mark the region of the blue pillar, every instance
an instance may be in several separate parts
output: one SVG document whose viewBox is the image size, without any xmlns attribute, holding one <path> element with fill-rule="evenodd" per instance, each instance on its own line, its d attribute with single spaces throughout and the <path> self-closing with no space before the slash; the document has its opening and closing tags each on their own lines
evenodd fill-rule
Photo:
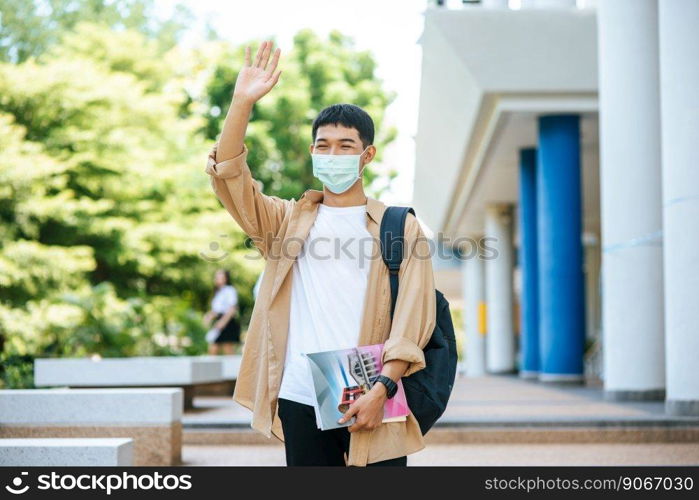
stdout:
<svg viewBox="0 0 699 500">
<path fill-rule="evenodd" d="M 520 314 L 521 336 L 521 347 L 520 376 L 526 378 L 537 377 L 540 370 L 539 315 L 538 282 L 536 179 L 537 154 L 535 148 L 520 149 L 519 217 L 520 237 L 519 263 L 522 279 L 522 288 Z"/>
<path fill-rule="evenodd" d="M 578 115 L 551 115 L 539 117 L 539 134 L 537 174 L 537 211 L 539 294 L 539 323 L 541 370 L 539 378 L 543 381 L 581 381 L 583 377 L 583 360 L 585 336 L 584 295 L 582 248 L 580 129 Z"/>
</svg>

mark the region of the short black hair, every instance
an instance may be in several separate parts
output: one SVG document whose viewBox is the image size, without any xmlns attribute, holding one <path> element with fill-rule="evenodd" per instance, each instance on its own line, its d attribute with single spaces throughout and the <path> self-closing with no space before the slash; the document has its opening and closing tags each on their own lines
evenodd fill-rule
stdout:
<svg viewBox="0 0 699 500">
<path fill-rule="evenodd" d="M 318 127 L 326 125 L 335 125 L 339 124 L 349 128 L 354 128 L 358 131 L 360 139 L 364 148 L 373 143 L 374 139 L 374 122 L 368 113 L 358 106 L 351 104 L 342 103 L 338 104 L 334 104 L 323 109 L 315 119 L 312 126 L 312 139 L 315 143 Z"/>
</svg>

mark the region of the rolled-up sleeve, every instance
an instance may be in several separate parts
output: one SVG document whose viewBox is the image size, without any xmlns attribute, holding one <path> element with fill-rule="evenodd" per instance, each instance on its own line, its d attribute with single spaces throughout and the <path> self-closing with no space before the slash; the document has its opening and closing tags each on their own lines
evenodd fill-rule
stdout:
<svg viewBox="0 0 699 500">
<path fill-rule="evenodd" d="M 209 153 L 205 172 L 211 177 L 211 185 L 217 197 L 241 228 L 253 241 L 253 242 L 266 258 L 271 240 L 277 233 L 287 212 L 291 206 L 291 201 L 274 196 L 266 195 L 260 191 L 257 181 L 253 179 L 247 161 L 248 149 L 243 143 L 243 151 L 235 157 L 224 161 L 216 162 L 216 154 L 218 143 L 215 143 Z"/>
<path fill-rule="evenodd" d="M 429 241 L 424 235 L 416 218 L 409 213 L 405 225 L 405 253 L 399 272 L 399 287 L 390 334 L 384 345 L 382 357 L 383 363 L 396 359 L 408 361 L 409 365 L 403 376 L 408 376 L 426 367 L 423 349 L 430 340 L 436 321 L 436 300 L 434 278 Z"/>
</svg>

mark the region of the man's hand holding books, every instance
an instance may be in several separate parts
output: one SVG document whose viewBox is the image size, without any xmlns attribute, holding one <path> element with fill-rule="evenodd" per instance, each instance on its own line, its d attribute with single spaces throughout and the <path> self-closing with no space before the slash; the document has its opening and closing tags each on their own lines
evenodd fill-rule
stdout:
<svg viewBox="0 0 699 500">
<path fill-rule="evenodd" d="M 343 424 L 356 414 L 356 420 L 354 424 L 348 427 L 348 431 L 352 432 L 362 430 L 372 430 L 378 427 L 382 423 L 384 416 L 384 405 L 387 399 L 386 387 L 382 383 L 377 383 L 366 393 L 353 402 L 338 423 Z"/>
</svg>

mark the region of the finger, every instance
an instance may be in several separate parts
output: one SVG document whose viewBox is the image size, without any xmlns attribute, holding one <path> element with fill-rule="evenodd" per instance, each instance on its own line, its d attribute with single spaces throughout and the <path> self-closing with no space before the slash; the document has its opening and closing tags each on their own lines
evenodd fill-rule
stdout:
<svg viewBox="0 0 699 500">
<path fill-rule="evenodd" d="M 344 423 L 351 419 L 357 412 L 358 411 L 355 405 L 350 405 L 350 406 L 340 419 L 339 418 L 338 423 Z"/>
<path fill-rule="evenodd" d="M 352 403 L 347 410 L 342 416 L 340 419 L 342 423 L 346 422 L 352 418 L 352 417 L 356 417 L 359 412 L 359 408 L 356 404 Z"/>
<path fill-rule="evenodd" d="M 272 42 L 270 41 L 266 44 L 265 48 L 261 62 L 260 68 L 264 70 L 268 64 L 269 58 L 271 52 Z"/>
<path fill-rule="evenodd" d="M 348 427 L 347 426 L 348 431 L 353 432 L 357 431 L 364 430 L 365 424 L 357 419 L 353 424 Z"/>
<path fill-rule="evenodd" d="M 258 51 L 256 55 L 254 67 L 258 67 L 263 53 L 266 42 L 262 42 L 262 43 L 258 49 Z"/>
<path fill-rule="evenodd" d="M 257 58 L 255 66 L 257 67 L 261 67 L 262 66 L 262 62 L 267 45 L 268 41 L 264 41 L 260 46 L 258 53 L 258 58 Z"/>
<path fill-rule="evenodd" d="M 272 86 L 276 85 L 279 79 L 279 75 L 281 74 L 281 70 L 279 70 L 272 78 L 272 79 L 268 81 L 270 82 Z"/>
<path fill-rule="evenodd" d="M 247 45 L 245 48 L 245 60 L 244 65 L 248 67 L 251 66 L 250 49 L 249 45 L 248 47 Z"/>
<path fill-rule="evenodd" d="M 280 48 L 276 48 L 278 49 L 275 49 L 274 55 L 268 69 L 267 68 L 267 72 L 270 77 L 273 75 L 274 71 L 276 68 L 279 60 L 280 52 Z"/>
</svg>

